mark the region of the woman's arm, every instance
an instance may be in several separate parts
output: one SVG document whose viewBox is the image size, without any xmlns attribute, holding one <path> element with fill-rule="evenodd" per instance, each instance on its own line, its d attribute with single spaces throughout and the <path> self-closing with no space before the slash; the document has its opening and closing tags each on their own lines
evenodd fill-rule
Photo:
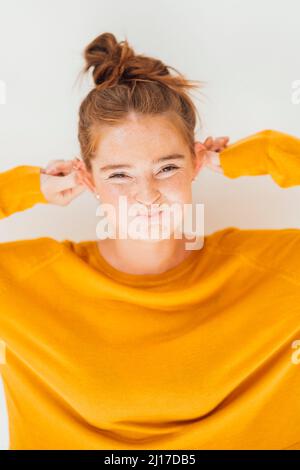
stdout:
<svg viewBox="0 0 300 470">
<path fill-rule="evenodd" d="M 29 208 L 38 203 L 51 203 L 59 205 L 66 205 L 87 188 L 81 179 L 78 169 L 74 169 L 74 161 L 53 161 L 44 169 L 37 166 L 24 165 L 15 167 L 4 172 L 0 173 L 0 220 L 12 214 Z M 26 279 L 26 273 L 30 273 L 31 269 L 47 258 L 51 258 L 57 252 L 57 241 L 48 237 L 42 237 L 38 239 L 0 242 L 0 294 L 15 283 L 15 280 L 21 276 Z"/>
<path fill-rule="evenodd" d="M 219 153 L 219 159 L 224 175 L 230 178 L 235 178 L 241 176 L 247 176 L 264 175 L 269 174 L 276 183 L 283 188 L 300 185 L 300 138 L 275 130 L 263 130 L 230 145 Z"/>
<path fill-rule="evenodd" d="M 232 178 L 236 178 L 240 176 L 270 175 L 275 182 L 283 188 L 300 185 L 300 139 L 285 133 L 273 130 L 265 130 L 249 136 L 230 145 L 218 153 L 212 154 L 225 176 Z M 300 230 L 296 228 L 274 229 L 242 229 L 235 227 L 229 227 L 228 229 L 220 232 L 220 237 L 216 238 L 216 246 L 228 253 L 240 254 L 250 262 L 278 273 L 279 272 L 298 286 L 300 282 Z"/>
<path fill-rule="evenodd" d="M 41 190 L 40 179 L 40 167 L 34 166 L 24 165 L 22 166 L 18 166 L 0 173 L 0 219 L 4 218 L 16 212 L 22 211 L 29 208 L 38 203 L 46 203 L 48 202 Z"/>
<path fill-rule="evenodd" d="M 0 173 L 0 219 L 8 216 L 16 212 L 27 209 L 38 203 L 49 203 L 64 206 L 68 204 L 76 197 L 89 187 L 84 177 L 82 167 L 76 158 L 71 160 L 52 160 L 45 169 L 41 168 L 37 166 L 23 165 L 15 167 L 4 172 Z"/>
</svg>

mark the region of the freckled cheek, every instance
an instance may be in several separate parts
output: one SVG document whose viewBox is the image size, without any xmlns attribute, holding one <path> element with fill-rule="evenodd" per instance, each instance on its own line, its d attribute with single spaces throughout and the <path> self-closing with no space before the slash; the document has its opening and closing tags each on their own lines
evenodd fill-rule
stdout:
<svg viewBox="0 0 300 470">
<path fill-rule="evenodd" d="M 98 191 L 100 198 L 101 203 L 109 204 L 113 206 L 115 211 L 116 217 L 120 216 L 119 215 L 119 205 L 121 196 L 127 196 L 127 204 L 130 205 L 131 201 L 129 189 L 127 185 L 119 184 L 121 185 L 105 184 L 101 184 Z"/>
<path fill-rule="evenodd" d="M 192 194 L 191 193 L 191 187 L 190 183 L 187 178 L 181 177 L 175 178 L 171 178 L 165 181 L 161 188 L 161 193 L 168 201 L 173 202 L 178 202 L 187 203 L 191 201 Z"/>
<path fill-rule="evenodd" d="M 107 204 L 113 207 L 113 212 L 105 213 L 109 220 L 114 226 L 119 216 L 119 196 L 126 195 L 124 190 L 121 185 L 106 184 L 101 182 L 96 185 L 96 188 L 100 198 L 100 204 Z"/>
</svg>

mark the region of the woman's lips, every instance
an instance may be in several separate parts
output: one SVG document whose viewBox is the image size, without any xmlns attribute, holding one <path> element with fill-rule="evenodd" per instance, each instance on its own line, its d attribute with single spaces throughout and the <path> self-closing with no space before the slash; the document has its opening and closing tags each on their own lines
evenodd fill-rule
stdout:
<svg viewBox="0 0 300 470">
<path fill-rule="evenodd" d="M 163 211 L 160 208 L 159 210 L 155 210 L 151 212 L 142 214 L 137 214 L 136 217 L 137 218 L 141 220 L 155 220 L 160 218 L 160 213 L 161 215 Z"/>
<path fill-rule="evenodd" d="M 157 215 L 162 212 L 162 208 L 154 208 L 154 209 L 147 211 L 137 213 L 136 216 L 143 217 L 152 217 Z"/>
<path fill-rule="evenodd" d="M 162 212 L 161 208 L 160 210 L 156 210 L 145 214 L 137 214 L 137 216 L 142 217 L 152 217 L 157 215 L 161 213 Z"/>
</svg>

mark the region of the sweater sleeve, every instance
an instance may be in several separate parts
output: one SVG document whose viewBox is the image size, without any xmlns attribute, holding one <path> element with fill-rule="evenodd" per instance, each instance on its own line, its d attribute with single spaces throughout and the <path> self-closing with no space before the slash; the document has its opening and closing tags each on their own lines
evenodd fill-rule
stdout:
<svg viewBox="0 0 300 470">
<path fill-rule="evenodd" d="M 236 178 L 240 176 L 270 175 L 279 186 L 283 188 L 300 185 L 300 138 L 275 130 L 264 130 L 237 141 L 220 152 L 219 156 L 224 175 L 230 178 Z"/>
<path fill-rule="evenodd" d="M 0 173 L 0 219 L 8 216 L 12 214 L 32 207 L 37 203 L 48 203 L 41 190 L 40 185 L 40 166 L 21 165 Z"/>
<path fill-rule="evenodd" d="M 22 282 L 32 270 L 37 266 L 39 262 L 44 262 L 47 258 L 53 256 L 54 248 L 58 247 L 50 238 L 44 237 L 37 238 L 39 239 L 9 241 L 0 243 L 0 341 L 4 333 L 4 320 L 9 317 L 13 321 L 13 317 L 8 315 L 11 307 L 4 303 L 3 294 L 9 291 L 8 298 L 12 300 Z M 14 167 L 6 171 L 0 173 L 0 220 L 15 213 L 30 208 L 37 203 L 48 203 L 41 191 L 40 186 L 40 167 L 36 166 L 23 165 Z M 41 244 L 42 249 L 38 249 Z"/>
<path fill-rule="evenodd" d="M 6 364 L 6 346 L 18 349 L 22 357 L 25 343 L 30 348 L 36 348 L 39 332 L 43 330 L 47 307 L 43 300 L 43 296 L 51 283 L 52 262 L 54 265 L 63 252 L 64 244 L 52 238 L 46 236 L 29 239 L 10 240 L 0 243 L 0 370 L 2 364 Z M 30 208 L 36 204 L 48 202 L 42 193 L 40 183 L 41 167 L 25 165 L 15 167 L 0 173 L 0 225 L 4 218 L 13 214 Z M 61 269 L 65 270 L 63 262 L 57 261 Z M 55 275 L 54 275 L 52 287 L 55 287 Z M 56 297 L 53 293 L 50 287 L 51 297 Z"/>
</svg>

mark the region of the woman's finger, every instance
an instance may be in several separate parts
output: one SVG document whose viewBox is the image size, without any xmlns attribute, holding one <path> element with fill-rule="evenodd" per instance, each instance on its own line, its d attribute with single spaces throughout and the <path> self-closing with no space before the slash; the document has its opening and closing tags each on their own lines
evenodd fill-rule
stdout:
<svg viewBox="0 0 300 470">
<path fill-rule="evenodd" d="M 76 187 L 79 183 L 79 181 L 77 177 L 77 170 L 76 172 L 75 170 L 70 173 L 66 175 L 62 176 L 52 176 L 52 178 L 56 178 L 53 181 L 55 185 L 56 190 L 59 192 L 70 189 Z"/>
<path fill-rule="evenodd" d="M 222 145 L 225 147 L 227 146 L 229 139 L 230 141 L 229 137 L 222 137 L 221 140 Z"/>
<path fill-rule="evenodd" d="M 74 164 L 74 168 L 78 168 L 85 169 L 85 165 L 84 162 L 77 157 L 75 157 L 74 161 L 73 159 Z"/>
<path fill-rule="evenodd" d="M 46 166 L 45 171 L 45 173 L 50 174 L 55 174 L 59 173 L 66 174 L 71 171 L 71 170 L 73 166 L 73 160 L 53 160 Z"/>
<path fill-rule="evenodd" d="M 208 154 L 208 163 L 209 163 L 216 166 L 220 166 L 220 158 L 218 153 L 214 151 L 209 151 Z"/>
<path fill-rule="evenodd" d="M 223 173 L 223 170 L 220 163 L 220 158 L 218 153 L 213 151 L 209 151 L 207 152 L 206 161 L 206 166 L 210 169 L 216 172 Z"/>
<path fill-rule="evenodd" d="M 73 169 L 75 169 L 84 168 L 84 164 L 76 157 L 76 158 L 69 160 L 51 160 L 45 169 L 46 174 L 56 174 L 60 173 L 64 175 L 71 171 Z"/>
<path fill-rule="evenodd" d="M 230 138 L 223 137 L 219 137 L 215 139 L 214 140 L 210 150 L 216 151 L 220 151 L 225 148 L 229 139 Z"/>
<path fill-rule="evenodd" d="M 70 202 L 76 197 L 80 194 L 87 189 L 85 185 L 81 184 L 78 184 L 76 187 L 65 190 L 61 192 L 59 197 L 60 197 L 63 202 L 66 203 L 66 204 Z"/>
<path fill-rule="evenodd" d="M 45 168 L 45 170 L 50 169 L 48 168 L 52 168 L 56 165 L 60 163 L 64 163 L 66 161 L 63 159 L 56 159 L 49 161 Z"/>
<path fill-rule="evenodd" d="M 213 142 L 213 140 L 211 136 L 210 136 L 206 138 L 204 142 L 205 147 L 209 150 Z"/>
</svg>

